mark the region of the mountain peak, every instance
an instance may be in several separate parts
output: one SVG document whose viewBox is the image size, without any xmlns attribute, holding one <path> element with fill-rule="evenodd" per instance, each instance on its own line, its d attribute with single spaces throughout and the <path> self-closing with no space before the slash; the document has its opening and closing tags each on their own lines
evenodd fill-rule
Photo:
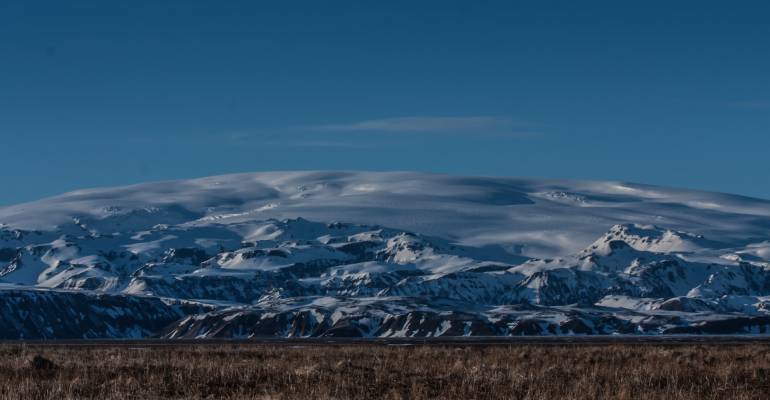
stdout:
<svg viewBox="0 0 770 400">
<path fill-rule="evenodd" d="M 653 225 L 629 224 L 616 224 L 604 235 L 590 247 L 596 249 L 606 248 L 611 243 L 620 241 L 639 251 L 660 253 L 689 252 L 705 248 L 718 248 L 719 243 L 708 240 L 702 235 L 695 234 L 663 228 Z"/>
</svg>

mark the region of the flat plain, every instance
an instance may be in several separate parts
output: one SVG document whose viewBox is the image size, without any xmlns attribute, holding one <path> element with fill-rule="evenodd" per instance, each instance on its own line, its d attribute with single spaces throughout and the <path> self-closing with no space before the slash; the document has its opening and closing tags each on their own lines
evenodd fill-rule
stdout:
<svg viewBox="0 0 770 400">
<path fill-rule="evenodd" d="M 762 340 L 725 339 L 700 341 L 677 340 L 629 341 L 585 340 L 477 341 L 393 342 L 297 341 L 177 343 L 173 342 L 94 342 L 0 343 L 0 399 L 190 399 L 505 399 L 762 399 L 770 397 L 770 343 Z"/>
</svg>

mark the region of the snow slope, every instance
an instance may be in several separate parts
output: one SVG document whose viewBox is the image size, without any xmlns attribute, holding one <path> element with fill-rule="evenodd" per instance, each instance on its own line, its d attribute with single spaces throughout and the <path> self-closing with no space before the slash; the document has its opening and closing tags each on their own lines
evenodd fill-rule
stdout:
<svg viewBox="0 0 770 400">
<path fill-rule="evenodd" d="M 98 309 L 106 293 L 114 307 L 124 307 L 119 299 L 142 299 L 129 304 L 152 304 L 147 313 L 181 318 L 164 328 L 134 330 L 131 335 L 181 337 L 284 335 L 424 336 L 429 335 L 724 332 L 737 333 L 763 332 L 770 327 L 766 306 L 770 290 L 770 201 L 743 197 L 618 182 L 601 182 L 465 177 L 405 172 L 279 172 L 233 175 L 80 191 L 0 209 L 0 297 L 14 299 L 25 290 L 32 297 L 47 296 L 44 301 L 79 302 Z M 31 337 L 57 337 L 57 330 L 41 332 L 40 324 L 27 324 L 23 319 L 52 317 L 32 303 L 26 312 L 0 312 L 0 320 Z M 129 331 L 101 328 L 83 332 L 83 337 L 122 337 Z M 196 304 L 201 314 L 162 308 L 168 302 Z M 76 328 L 68 327 L 58 336 L 77 336 Z M 113 326 L 106 316 L 93 323 Z M 149 316 L 132 316 L 140 322 Z M 4 337 L 20 337 L 5 331 Z"/>
</svg>

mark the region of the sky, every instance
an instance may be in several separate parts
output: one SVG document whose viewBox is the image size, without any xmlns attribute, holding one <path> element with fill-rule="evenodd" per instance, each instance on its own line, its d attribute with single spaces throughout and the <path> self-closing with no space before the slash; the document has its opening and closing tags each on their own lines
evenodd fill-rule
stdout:
<svg viewBox="0 0 770 400">
<path fill-rule="evenodd" d="M 0 2 L 0 206 L 28 201 L 76 189 L 252 171 L 331 169 L 358 170 L 414 170 L 466 175 L 509 176 L 626 181 L 725 192 L 770 199 L 770 3 L 766 1 L 394 1 L 42 1 Z"/>
</svg>

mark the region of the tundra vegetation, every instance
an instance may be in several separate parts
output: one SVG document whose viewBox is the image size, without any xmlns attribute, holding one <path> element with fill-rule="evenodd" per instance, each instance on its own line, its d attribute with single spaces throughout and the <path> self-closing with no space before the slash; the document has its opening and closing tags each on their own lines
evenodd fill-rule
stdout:
<svg viewBox="0 0 770 400">
<path fill-rule="evenodd" d="M 161 398 L 208 399 L 528 399 L 766 399 L 770 390 L 770 344 L 545 344 L 388 346 L 379 344 L 310 345 L 233 343 L 227 344 L 145 345 L 139 344 L 78 345 L 0 344 L 0 399 L 157 399 Z"/>
</svg>

